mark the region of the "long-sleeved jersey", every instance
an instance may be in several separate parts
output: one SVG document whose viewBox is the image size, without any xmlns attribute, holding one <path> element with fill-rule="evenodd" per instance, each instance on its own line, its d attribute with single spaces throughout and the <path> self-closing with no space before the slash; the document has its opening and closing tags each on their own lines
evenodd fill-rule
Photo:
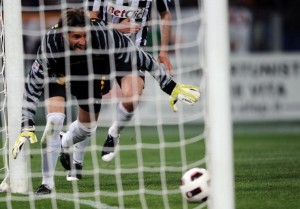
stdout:
<svg viewBox="0 0 300 209">
<path fill-rule="evenodd" d="M 176 84 L 171 78 L 155 60 L 152 56 L 146 53 L 132 42 L 129 38 L 123 35 L 116 30 L 108 29 L 104 21 L 96 19 L 91 19 L 90 25 L 88 46 L 84 53 L 79 55 L 68 49 L 68 43 L 62 35 L 62 30 L 57 26 L 52 27 L 43 38 L 41 45 L 38 51 L 37 58 L 34 62 L 27 78 L 25 85 L 25 89 L 23 97 L 22 118 L 22 126 L 30 126 L 35 124 L 34 119 L 38 102 L 44 90 L 45 85 L 52 82 L 57 83 L 61 82 L 65 85 L 70 84 L 71 92 L 74 96 L 81 95 L 85 95 L 89 98 L 102 98 L 100 97 L 108 91 L 101 90 L 101 81 L 103 81 L 103 77 L 110 77 L 111 73 L 111 69 L 115 69 L 117 74 L 120 71 L 125 71 L 131 73 L 132 70 L 142 69 L 148 71 L 157 81 L 163 91 L 170 95 Z M 63 82 L 59 79 L 64 78 Z"/>
<path fill-rule="evenodd" d="M 148 22 L 151 17 L 151 12 L 153 0 L 89 0 L 89 11 L 95 11 L 99 12 L 99 18 L 111 23 L 119 23 L 126 18 L 130 18 L 132 22 L 139 24 L 141 26 L 141 30 L 135 35 L 135 40 L 137 45 L 144 46 L 146 45 L 146 41 L 147 35 L 149 28 Z M 156 6 L 158 13 L 162 13 L 169 10 L 168 5 L 166 0 L 156 0 Z"/>
</svg>

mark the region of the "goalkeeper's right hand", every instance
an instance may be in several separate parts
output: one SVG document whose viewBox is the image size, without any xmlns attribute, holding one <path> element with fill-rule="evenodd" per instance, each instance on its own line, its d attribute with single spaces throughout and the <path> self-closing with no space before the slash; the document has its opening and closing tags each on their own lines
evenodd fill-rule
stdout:
<svg viewBox="0 0 300 209">
<path fill-rule="evenodd" d="M 16 140 L 12 150 L 12 156 L 15 160 L 16 159 L 18 154 L 21 150 L 25 142 L 28 140 L 31 142 L 29 143 L 35 143 L 37 142 L 37 138 L 35 134 L 35 127 L 33 126 L 31 127 L 23 128 L 20 135 L 19 136 Z"/>
<path fill-rule="evenodd" d="M 192 105 L 199 100 L 200 96 L 201 95 L 198 87 L 197 86 L 191 85 L 177 84 L 170 95 L 169 102 L 174 112 L 178 112 L 176 111 L 178 110 L 176 104 L 177 100 L 179 100 L 187 104 Z"/>
</svg>

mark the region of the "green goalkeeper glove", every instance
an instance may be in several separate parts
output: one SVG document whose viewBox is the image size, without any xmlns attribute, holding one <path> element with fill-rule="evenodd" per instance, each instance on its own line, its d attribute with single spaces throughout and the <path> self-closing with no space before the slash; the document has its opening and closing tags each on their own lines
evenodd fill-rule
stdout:
<svg viewBox="0 0 300 209">
<path fill-rule="evenodd" d="M 16 159 L 19 152 L 21 151 L 22 147 L 27 140 L 31 141 L 29 142 L 31 143 L 35 143 L 37 142 L 37 138 L 35 134 L 35 127 L 33 126 L 31 127 L 23 128 L 20 135 L 19 136 L 16 140 L 12 150 L 12 156 L 15 160 Z"/>
<path fill-rule="evenodd" d="M 169 99 L 169 102 L 174 112 L 177 112 L 178 108 L 177 110 L 176 102 L 179 100 L 187 104 L 192 105 L 199 100 L 200 96 L 200 92 L 198 87 L 193 85 L 191 85 L 177 84 L 173 90 Z"/>
</svg>

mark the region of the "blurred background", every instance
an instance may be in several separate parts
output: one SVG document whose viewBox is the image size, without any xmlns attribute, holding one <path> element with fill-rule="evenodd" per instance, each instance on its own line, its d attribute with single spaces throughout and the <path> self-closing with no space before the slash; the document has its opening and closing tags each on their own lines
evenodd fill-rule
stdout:
<svg viewBox="0 0 300 209">
<path fill-rule="evenodd" d="M 229 10 L 232 41 L 231 48 L 233 53 L 244 52 L 294 52 L 300 50 L 300 14 L 298 10 L 300 6 L 300 1 L 290 0 L 229 0 Z M 22 0 L 22 5 L 26 7 L 38 7 L 42 1 L 46 7 L 49 6 L 60 5 L 62 1 L 72 4 L 81 3 L 85 0 L 68 0 L 64 1 L 58 0 L 45 0 L 41 1 L 37 0 Z M 197 8 L 200 1 L 190 0 L 181 0 L 176 3 L 174 1 L 170 1 L 170 9 L 174 8 L 178 3 L 182 10 L 187 10 L 193 8 Z M 25 25 L 29 24 L 27 19 L 25 21 Z"/>
<path fill-rule="evenodd" d="M 288 0 L 229 0 L 229 4 L 230 26 L 232 38 L 232 52 L 291 52 L 300 50 L 300 13 L 297 11 L 300 5 L 300 1 Z M 190 7 L 197 6 L 197 1 L 191 0 L 186 0 L 184 1 L 180 1 L 181 7 Z M 233 39 L 243 39 L 243 43 L 234 43 L 239 41 Z M 235 32 L 240 34 L 236 34 L 231 30 L 236 30 Z"/>
</svg>

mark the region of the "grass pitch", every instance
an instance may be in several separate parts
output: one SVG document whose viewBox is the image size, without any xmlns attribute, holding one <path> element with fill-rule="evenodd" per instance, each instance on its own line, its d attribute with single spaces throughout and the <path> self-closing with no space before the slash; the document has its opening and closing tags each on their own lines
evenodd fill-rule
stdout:
<svg viewBox="0 0 300 209">
<path fill-rule="evenodd" d="M 6 193 L 0 193 L 0 208 L 22 209 L 31 207 L 36 209 L 69 208 L 89 209 L 94 208 L 135 208 L 164 209 L 168 207 L 172 209 L 193 208 L 202 208 L 202 204 L 188 203 L 182 199 L 179 190 L 181 171 L 181 167 L 185 164 L 193 165 L 193 163 L 204 157 L 205 147 L 203 140 L 198 140 L 204 128 L 193 125 L 188 125 L 181 129 L 177 126 L 167 126 L 160 129 L 150 127 L 126 128 L 121 137 L 121 149 L 119 156 L 111 163 L 101 162 L 101 147 L 106 136 L 107 129 L 99 128 L 96 140 L 91 141 L 91 151 L 88 151 L 85 157 L 84 172 L 84 178 L 77 182 L 69 182 L 65 180 L 65 173 L 58 161 L 55 180 L 56 186 L 56 196 L 35 198 L 32 194 L 26 195 L 21 195 Z M 237 209 L 300 209 L 300 123 L 294 123 L 284 124 L 283 123 L 267 124 L 234 126 L 235 197 Z M 32 192 L 41 184 L 41 162 L 39 152 L 39 144 L 34 144 L 30 149 L 38 151 L 31 155 L 30 161 L 33 174 L 32 181 Z M 189 142 L 182 148 L 177 147 L 180 136 Z M 159 138 L 164 139 L 167 147 L 159 149 Z M 167 181 L 162 183 L 161 178 Z M 161 191 L 168 190 L 166 194 Z M 143 167 L 137 168 L 142 163 Z M 165 169 L 160 170 L 161 166 Z"/>
</svg>

